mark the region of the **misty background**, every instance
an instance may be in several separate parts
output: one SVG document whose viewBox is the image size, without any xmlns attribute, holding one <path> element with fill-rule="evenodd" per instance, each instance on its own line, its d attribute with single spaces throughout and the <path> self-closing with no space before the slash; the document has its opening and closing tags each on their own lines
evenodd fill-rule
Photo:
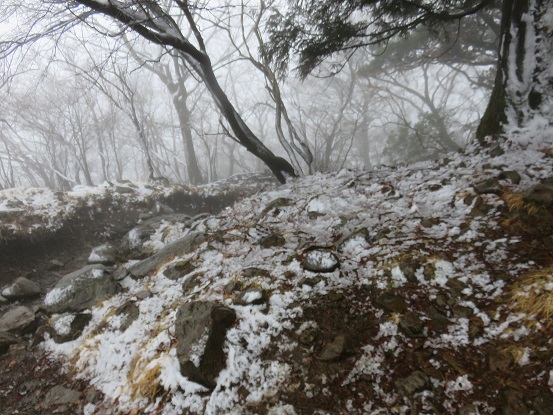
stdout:
<svg viewBox="0 0 553 415">
<path fill-rule="evenodd" d="M 177 183 L 197 185 L 241 173 L 267 170 L 265 165 L 241 146 L 220 114 L 204 83 L 195 77 L 179 54 L 151 43 L 102 16 L 92 16 L 94 24 L 79 24 L 55 15 L 39 21 L 40 6 L 13 7 L 1 16 L 1 39 L 12 39 L 19 33 L 41 33 L 38 38 L 7 53 L 1 61 L 0 116 L 0 189 L 28 186 L 67 190 L 76 185 L 95 185 L 106 181 L 167 179 Z M 303 80 L 296 76 L 294 60 L 284 72 L 264 55 L 271 15 L 283 5 L 275 1 L 207 2 L 195 9 L 194 18 L 202 36 L 220 85 L 248 126 L 273 152 L 287 159 L 299 175 L 335 171 L 343 168 L 360 169 L 437 158 L 450 151 L 463 150 L 473 135 L 491 94 L 497 57 L 500 14 L 498 8 L 491 8 L 436 31 L 420 28 L 406 39 L 393 39 L 387 44 L 359 49 L 326 61 Z M 63 35 L 50 27 L 63 24 Z"/>
</svg>

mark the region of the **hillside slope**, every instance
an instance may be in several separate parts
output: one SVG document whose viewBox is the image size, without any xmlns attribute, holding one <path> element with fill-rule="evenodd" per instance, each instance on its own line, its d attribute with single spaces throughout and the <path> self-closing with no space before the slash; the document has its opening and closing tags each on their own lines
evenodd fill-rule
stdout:
<svg viewBox="0 0 553 415">
<path fill-rule="evenodd" d="M 84 414 L 130 413 L 281 414 L 453 413 L 466 414 L 550 414 L 553 407 L 553 355 L 551 328 L 553 301 L 553 133 L 544 131 L 513 134 L 508 141 L 483 152 L 472 149 L 439 161 L 365 172 L 342 171 L 335 174 L 310 176 L 243 200 L 218 215 L 200 218 L 184 226 L 164 224 L 146 243 L 160 252 L 155 263 L 134 260 L 92 273 L 95 279 L 105 275 L 118 276 L 120 291 L 90 309 L 77 311 L 58 308 L 61 299 L 72 295 L 66 285 L 54 289 L 46 296 L 45 307 L 52 316 L 41 347 L 66 364 L 69 371 L 106 394 L 104 400 L 83 406 Z M 87 324 L 76 340 L 59 342 L 79 315 L 87 315 Z"/>
</svg>

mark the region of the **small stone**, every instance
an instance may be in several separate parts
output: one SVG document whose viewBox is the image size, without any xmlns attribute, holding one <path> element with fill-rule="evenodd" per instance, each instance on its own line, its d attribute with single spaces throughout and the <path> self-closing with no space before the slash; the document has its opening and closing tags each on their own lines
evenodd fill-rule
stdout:
<svg viewBox="0 0 553 415">
<path fill-rule="evenodd" d="M 192 276 L 187 278 L 186 278 L 182 284 L 183 293 L 186 294 L 193 290 L 200 282 L 200 278 L 197 276 Z"/>
<path fill-rule="evenodd" d="M 420 226 L 424 228 L 430 228 L 439 224 L 440 224 L 440 219 L 438 218 L 423 218 L 420 223 Z"/>
<path fill-rule="evenodd" d="M 272 233 L 268 235 L 263 237 L 259 239 L 259 244 L 262 248 L 269 249 L 269 248 L 283 246 L 286 242 L 284 238 L 280 235 L 276 233 Z"/>
<path fill-rule="evenodd" d="M 2 291 L 2 296 L 8 299 L 13 300 L 19 300 L 32 298 L 36 297 L 40 295 L 41 291 L 40 287 L 34 282 L 28 279 L 23 277 L 18 277 L 11 286 Z"/>
<path fill-rule="evenodd" d="M 119 325 L 115 328 L 123 332 L 139 317 L 140 312 L 138 307 L 134 301 L 127 301 L 119 307 L 117 309 L 115 312 L 115 315 L 120 317 Z"/>
<path fill-rule="evenodd" d="M 339 335 L 335 337 L 330 342 L 325 344 L 321 352 L 318 357 L 320 361 L 331 361 L 336 360 L 343 356 L 346 350 L 347 340 L 344 335 Z"/>
<path fill-rule="evenodd" d="M 502 190 L 500 185 L 498 179 L 494 178 L 492 178 L 474 186 L 476 193 L 481 194 L 495 194 L 497 195 L 501 194 Z"/>
<path fill-rule="evenodd" d="M 190 261 L 186 260 L 184 261 L 180 261 L 172 265 L 166 269 L 163 273 L 168 279 L 175 281 L 193 272 L 196 268 Z"/>
<path fill-rule="evenodd" d="M 490 156 L 493 157 L 498 157 L 504 154 L 505 152 L 499 143 L 494 143 L 489 149 L 488 151 Z"/>
<path fill-rule="evenodd" d="M 52 326 L 53 330 L 47 330 L 51 335 L 56 343 L 63 343 L 75 340 L 79 337 L 92 318 L 92 315 L 87 313 L 79 313 L 75 314 L 69 314 L 57 315 L 56 318 L 52 318 Z"/>
<path fill-rule="evenodd" d="M 319 275 L 315 277 L 308 277 L 301 280 L 299 286 L 308 285 L 306 286 L 312 287 L 316 286 L 319 283 L 325 279 L 321 276 Z"/>
<path fill-rule="evenodd" d="M 318 249 L 312 249 L 307 252 L 304 257 L 303 261 L 303 265 L 304 269 L 314 272 L 331 272 L 339 267 L 339 260 L 333 253 L 328 250 Z"/>
<path fill-rule="evenodd" d="M 376 303 L 383 308 L 388 311 L 398 313 L 402 313 L 405 311 L 406 307 L 405 301 L 403 297 L 399 295 L 392 292 L 385 292 L 376 298 Z"/>
<path fill-rule="evenodd" d="M 135 297 L 140 300 L 143 300 L 150 297 L 152 293 L 147 289 L 143 289 L 135 293 Z"/>
<path fill-rule="evenodd" d="M 49 262 L 50 266 L 50 269 L 55 269 L 62 268 L 64 265 L 64 263 L 56 259 L 54 259 Z"/>
<path fill-rule="evenodd" d="M 317 333 L 318 333 L 317 329 L 314 327 L 310 327 L 304 330 L 303 330 L 299 336 L 299 342 L 304 345 L 308 346 L 312 345 L 317 337 Z"/>
<path fill-rule="evenodd" d="M 503 171 L 498 176 L 499 180 L 506 180 L 516 185 L 520 184 L 521 180 L 521 177 L 519 173 L 515 171 Z"/>
<path fill-rule="evenodd" d="M 120 281 L 127 277 L 129 274 L 128 270 L 124 267 L 122 266 L 118 268 L 112 273 L 112 278 L 116 281 Z"/>
<path fill-rule="evenodd" d="M 75 403 L 79 401 L 81 397 L 81 392 L 69 389 L 64 387 L 58 384 L 48 391 L 44 399 L 43 406 L 48 407 L 54 405 L 70 404 Z"/>
<path fill-rule="evenodd" d="M 406 378 L 400 379 L 395 382 L 396 390 L 400 395 L 405 396 L 410 396 L 418 392 L 428 389 L 430 384 L 428 376 L 421 371 L 415 371 L 410 375 Z"/>
<path fill-rule="evenodd" d="M 430 325 L 431 329 L 437 332 L 443 331 L 449 324 L 449 320 L 447 316 L 434 307 L 430 306 L 428 309 L 429 316 L 431 320 Z"/>
<path fill-rule="evenodd" d="M 88 403 L 95 404 L 99 402 L 101 398 L 101 396 L 99 392 L 93 389 L 89 389 L 86 393 L 85 398 Z"/>
<path fill-rule="evenodd" d="M 471 308 L 462 306 L 456 304 L 451 307 L 452 314 L 454 318 L 467 318 L 471 317 L 474 313 L 474 312 Z"/>
<path fill-rule="evenodd" d="M 480 415 L 480 412 L 479 412 L 477 407 L 473 404 L 469 404 L 469 405 L 462 406 L 458 411 L 458 415 Z"/>
<path fill-rule="evenodd" d="M 261 289 L 251 289 L 253 290 L 248 290 L 241 293 L 234 299 L 234 304 L 243 306 L 250 305 L 257 305 L 264 304 L 267 300 L 267 296 L 265 290 Z"/>
<path fill-rule="evenodd" d="M 462 292 L 467 288 L 467 284 L 457 279 L 450 279 L 446 282 L 446 286 L 450 289 L 450 292 L 452 296 L 457 298 L 461 296 Z"/>
<path fill-rule="evenodd" d="M 413 337 L 417 337 L 421 335 L 423 331 L 424 327 L 424 323 L 420 317 L 417 312 L 408 312 L 400 318 L 399 325 L 402 330 L 409 336 Z"/>
</svg>

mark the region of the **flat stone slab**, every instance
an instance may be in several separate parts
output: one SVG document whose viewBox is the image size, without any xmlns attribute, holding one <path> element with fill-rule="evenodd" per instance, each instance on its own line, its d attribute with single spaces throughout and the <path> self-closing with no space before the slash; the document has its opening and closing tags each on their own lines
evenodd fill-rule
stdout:
<svg viewBox="0 0 553 415">
<path fill-rule="evenodd" d="M 129 267 L 128 271 L 133 278 L 140 279 L 149 275 L 153 275 L 158 268 L 172 259 L 178 256 L 181 256 L 193 250 L 207 239 L 206 234 L 202 232 L 194 232 L 175 242 L 162 248 L 159 252 Z"/>
</svg>

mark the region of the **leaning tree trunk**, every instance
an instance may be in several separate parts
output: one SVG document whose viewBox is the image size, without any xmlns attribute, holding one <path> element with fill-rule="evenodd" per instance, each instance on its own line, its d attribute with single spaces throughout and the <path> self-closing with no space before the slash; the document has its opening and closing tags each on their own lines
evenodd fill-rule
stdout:
<svg viewBox="0 0 553 415">
<path fill-rule="evenodd" d="M 265 163 L 281 183 L 285 183 L 288 177 L 296 177 L 296 173 L 288 161 L 273 154 L 256 136 L 249 128 L 232 105 L 216 79 L 211 62 L 207 53 L 203 39 L 198 28 L 195 23 L 187 0 L 181 0 L 176 3 L 184 15 L 192 33 L 197 41 L 199 48 L 195 47 L 183 34 L 176 20 L 164 9 L 166 5 L 158 0 L 137 0 L 133 2 L 124 2 L 113 0 L 76 0 L 81 4 L 113 18 L 151 42 L 167 47 L 171 47 L 180 52 L 189 65 L 205 83 L 217 106 L 227 121 L 240 144 Z"/>
<path fill-rule="evenodd" d="M 488 106 L 477 130 L 477 137 L 483 145 L 487 136 L 501 134 L 508 127 L 521 127 L 537 116 L 544 116 L 552 123 L 553 85 L 553 22 L 551 18 L 553 11 L 553 0 L 504 0 L 502 13 L 501 38 L 495 83 Z"/>
</svg>

